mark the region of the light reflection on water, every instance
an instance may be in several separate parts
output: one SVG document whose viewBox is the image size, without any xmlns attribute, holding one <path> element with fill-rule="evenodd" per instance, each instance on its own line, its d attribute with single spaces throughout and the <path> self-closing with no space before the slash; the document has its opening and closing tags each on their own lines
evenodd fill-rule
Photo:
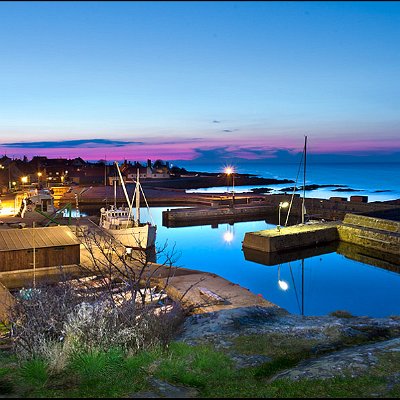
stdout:
<svg viewBox="0 0 400 400">
<path fill-rule="evenodd" d="M 214 227 L 210 225 L 172 228 L 162 227 L 162 212 L 168 209 L 165 207 L 151 208 L 151 214 L 157 226 L 157 240 L 156 244 L 159 248 L 167 241 L 170 251 L 174 245 L 180 256 L 175 265 L 181 267 L 214 273 L 255 293 L 260 294 L 266 299 L 292 313 L 308 315 L 324 315 L 336 310 L 346 310 L 354 315 L 380 317 L 400 314 L 400 305 L 398 298 L 400 287 L 400 267 L 396 267 L 394 272 L 352 260 L 332 250 L 330 253 L 313 256 L 304 259 L 304 263 L 300 260 L 293 261 L 271 266 L 245 259 L 242 244 L 245 233 L 265 229 L 272 229 L 276 227 L 263 221 L 242 222 L 232 225 L 224 223 Z M 147 209 L 141 209 L 142 221 L 148 218 Z"/>
</svg>

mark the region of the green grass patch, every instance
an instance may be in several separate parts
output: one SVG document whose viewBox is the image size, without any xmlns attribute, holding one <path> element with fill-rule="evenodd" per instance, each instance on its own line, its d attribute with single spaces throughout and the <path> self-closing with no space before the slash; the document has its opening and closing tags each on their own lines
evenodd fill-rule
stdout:
<svg viewBox="0 0 400 400">
<path fill-rule="evenodd" d="M 192 346 L 182 343 L 172 343 L 169 348 L 168 355 L 162 360 L 155 373 L 158 378 L 177 384 L 199 388 L 204 388 L 222 381 L 232 379 L 234 372 L 232 360 L 224 354 L 216 351 L 210 346 Z"/>
<path fill-rule="evenodd" d="M 290 356 L 292 354 L 301 354 L 305 357 L 310 354 L 312 349 L 319 341 L 314 340 L 299 338 L 282 334 L 274 333 L 268 333 L 270 334 L 240 336 L 234 340 L 234 351 L 243 354 L 263 355 L 274 358 Z"/>
<path fill-rule="evenodd" d="M 380 355 L 378 365 L 369 369 L 365 375 L 354 378 L 349 376 L 341 378 L 292 381 L 287 379 L 269 380 L 272 376 L 281 371 L 292 367 L 305 358 L 309 357 L 311 344 L 300 339 L 274 334 L 266 341 L 261 338 L 251 341 L 251 337 L 242 337 L 237 340 L 237 346 L 243 351 L 247 349 L 248 354 L 263 354 L 271 357 L 272 361 L 256 367 L 236 369 L 231 359 L 221 351 L 216 350 L 210 346 L 191 346 L 178 342 L 171 343 L 167 349 L 156 349 L 128 356 L 116 348 L 107 352 L 95 352 L 75 354 L 65 370 L 53 375 L 45 362 L 40 360 L 34 360 L 17 365 L 13 358 L 0 353 L 1 360 L 5 362 L 0 369 L 0 393 L 14 395 L 18 397 L 116 398 L 129 397 L 138 392 L 152 390 L 148 383 L 148 378 L 153 376 L 173 384 L 197 388 L 200 397 L 211 398 L 219 397 L 226 398 L 260 398 L 264 397 L 279 398 L 305 398 L 400 397 L 400 387 L 397 376 L 400 363 L 400 353 L 390 352 Z M 272 347 L 279 344 L 282 348 L 278 349 Z"/>
</svg>

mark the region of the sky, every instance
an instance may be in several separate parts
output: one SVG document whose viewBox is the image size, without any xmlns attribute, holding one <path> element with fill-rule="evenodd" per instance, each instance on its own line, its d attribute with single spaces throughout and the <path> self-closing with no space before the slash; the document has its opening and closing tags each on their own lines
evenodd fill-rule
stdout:
<svg viewBox="0 0 400 400">
<path fill-rule="evenodd" d="M 13 157 L 41 155 L 72 158 L 78 156 L 88 160 L 144 160 L 148 159 L 208 161 L 236 159 L 249 160 L 286 160 L 302 151 L 305 134 L 308 138 L 308 154 L 327 159 L 349 158 L 400 161 L 400 2 L 332 2 L 251 2 L 207 1 L 201 2 L 125 1 L 53 2 L 0 2 L 0 153 Z"/>
</svg>

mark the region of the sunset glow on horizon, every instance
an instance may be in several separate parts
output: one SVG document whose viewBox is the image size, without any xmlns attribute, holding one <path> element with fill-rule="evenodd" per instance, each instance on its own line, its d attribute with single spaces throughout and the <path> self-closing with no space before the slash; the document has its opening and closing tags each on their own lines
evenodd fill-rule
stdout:
<svg viewBox="0 0 400 400">
<path fill-rule="evenodd" d="M 50 157 L 129 160 L 192 160 L 235 159 L 251 160 L 274 159 L 301 153 L 305 134 L 309 139 L 309 155 L 387 156 L 392 161 L 399 161 L 400 147 L 400 54 L 397 49 L 400 38 L 400 3 L 392 2 L 104 2 L 4 2 L 0 3 L 1 62 L 0 131 L 0 153 L 13 157 L 44 155 Z"/>
</svg>

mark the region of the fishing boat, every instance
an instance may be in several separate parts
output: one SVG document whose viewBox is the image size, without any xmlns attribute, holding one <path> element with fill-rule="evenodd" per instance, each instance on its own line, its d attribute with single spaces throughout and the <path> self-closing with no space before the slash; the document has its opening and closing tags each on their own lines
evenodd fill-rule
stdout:
<svg viewBox="0 0 400 400">
<path fill-rule="evenodd" d="M 100 227 L 110 234 L 126 248 L 128 255 L 134 249 L 145 250 L 155 246 L 156 232 L 157 227 L 151 222 L 140 222 L 140 203 L 142 194 L 151 218 L 149 207 L 141 185 L 139 179 L 139 170 L 137 176 L 135 189 L 132 200 L 130 201 L 125 184 L 118 163 L 115 162 L 119 177 L 125 196 L 128 207 L 116 207 L 116 181 L 114 181 L 114 204 L 106 208 L 101 208 L 100 223 Z M 133 213 L 133 205 L 135 202 L 135 213 Z"/>
<path fill-rule="evenodd" d="M 22 195 L 22 199 L 21 201 L 20 208 L 16 216 L 19 216 L 23 218 L 29 213 L 33 213 L 35 211 L 40 213 L 53 214 L 56 210 L 54 203 L 54 197 L 49 189 L 32 189 Z"/>
</svg>

